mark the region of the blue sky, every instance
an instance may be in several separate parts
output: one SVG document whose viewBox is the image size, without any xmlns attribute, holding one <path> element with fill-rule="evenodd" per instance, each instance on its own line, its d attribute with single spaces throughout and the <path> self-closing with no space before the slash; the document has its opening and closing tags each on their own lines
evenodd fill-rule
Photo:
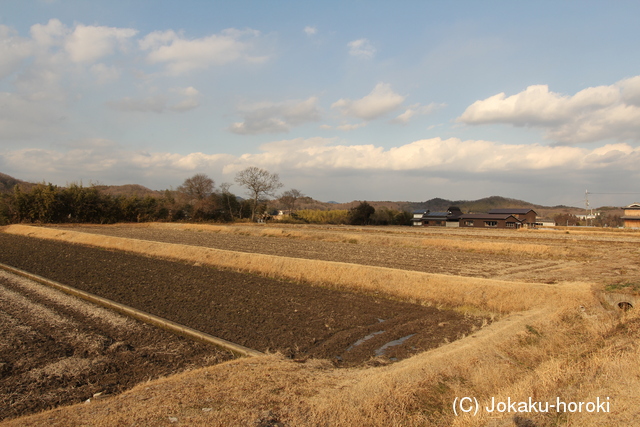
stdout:
<svg viewBox="0 0 640 427">
<path fill-rule="evenodd" d="M 470 199 L 499 195 L 545 204 L 583 205 L 585 189 L 590 191 L 592 205 L 624 205 L 640 200 L 640 31 L 638 2 L 541 1 L 537 2 L 488 1 L 320 2 L 278 1 L 128 1 L 2 0 L 0 11 L 0 172 L 31 181 L 119 184 L 138 183 L 154 189 L 175 188 L 194 173 L 206 173 L 218 183 L 232 182 L 236 172 L 253 165 L 278 173 L 286 189 L 295 188 L 319 200 L 426 200 L 431 198 Z"/>
</svg>

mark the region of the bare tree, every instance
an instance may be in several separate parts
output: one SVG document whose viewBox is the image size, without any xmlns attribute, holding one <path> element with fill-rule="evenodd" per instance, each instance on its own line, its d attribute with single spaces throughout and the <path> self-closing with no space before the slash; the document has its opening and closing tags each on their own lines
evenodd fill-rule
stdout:
<svg viewBox="0 0 640 427">
<path fill-rule="evenodd" d="M 292 189 L 284 192 L 283 193 L 280 198 L 281 203 L 291 212 L 295 212 L 295 205 L 297 200 L 305 196 L 303 193 L 296 189 Z"/>
<path fill-rule="evenodd" d="M 233 220 L 233 214 L 234 216 L 233 208 L 233 204 L 237 205 L 238 203 L 235 196 L 230 192 L 230 188 L 232 184 L 228 182 L 223 182 L 220 186 L 223 204 L 225 204 L 229 214 L 229 220 Z"/>
<path fill-rule="evenodd" d="M 235 180 L 238 184 L 246 188 L 252 200 L 252 221 L 255 220 L 255 214 L 260 198 L 268 196 L 274 196 L 275 191 L 276 191 L 283 186 L 279 179 L 278 174 L 272 174 L 265 170 L 254 166 L 247 168 L 236 175 Z"/>
<path fill-rule="evenodd" d="M 205 174 L 199 173 L 185 180 L 177 189 L 179 192 L 184 194 L 191 199 L 202 200 L 212 194 L 215 182 Z"/>
</svg>

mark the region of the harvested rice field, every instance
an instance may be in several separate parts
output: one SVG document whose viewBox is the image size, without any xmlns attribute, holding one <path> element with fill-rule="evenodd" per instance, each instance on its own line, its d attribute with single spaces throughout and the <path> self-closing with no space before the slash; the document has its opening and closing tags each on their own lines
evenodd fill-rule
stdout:
<svg viewBox="0 0 640 427">
<path fill-rule="evenodd" d="M 399 227 L 342 227 L 157 224 L 103 226 L 39 227 L 9 226 L 0 233 L 0 262 L 110 299 L 265 353 L 261 356 L 231 360 L 229 352 L 159 331 L 139 337 L 128 335 L 92 315 L 76 314 L 34 291 L 37 285 L 17 285 L 21 281 L 4 272 L 0 290 L 3 331 L 13 345 L 0 348 L 0 392 L 12 411 L 1 413 L 6 425 L 255 425 L 259 426 L 336 425 L 498 425 L 616 425 L 634 419 L 631 404 L 637 397 L 640 375 L 622 373 L 637 367 L 640 318 L 633 309 L 626 313 L 604 303 L 601 295 L 609 285 L 626 292 L 640 281 L 640 233 L 624 232 L 458 230 Z M 565 413 L 455 415 L 455 397 L 472 396 L 484 401 L 492 397 L 586 400 L 606 395 L 615 400 L 615 410 L 605 414 Z M 137 328 L 154 332 L 153 327 L 114 314 Z M 30 387 L 29 398 L 20 400 L 15 384 Z M 113 358 L 113 344 L 128 350 L 124 359 Z M 55 406 L 60 409 L 30 416 L 15 418 Z M 152 370 L 135 358 L 154 360 Z M 19 304 L 31 308 L 36 315 L 25 315 Z M 84 394 L 66 393 L 68 389 L 81 388 Z M 63 324 L 77 332 L 77 336 L 58 326 Z"/>
<path fill-rule="evenodd" d="M 197 224 L 126 224 L 128 225 L 55 227 L 59 229 L 73 230 L 104 235 L 200 246 L 236 251 L 289 257 L 342 262 L 440 274 L 508 280 L 551 283 L 577 279 L 601 281 L 640 277 L 640 266 L 637 259 L 640 242 L 640 232 L 628 232 L 570 229 L 556 230 L 485 230 L 425 227 L 372 227 L 271 225 L 267 226 L 241 225 L 226 226 Z"/>
</svg>

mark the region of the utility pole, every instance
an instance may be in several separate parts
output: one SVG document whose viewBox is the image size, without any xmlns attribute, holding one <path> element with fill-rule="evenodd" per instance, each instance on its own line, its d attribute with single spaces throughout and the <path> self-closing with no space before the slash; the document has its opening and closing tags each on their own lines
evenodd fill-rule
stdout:
<svg viewBox="0 0 640 427">
<path fill-rule="evenodd" d="M 588 190 L 585 190 L 585 225 L 588 226 L 588 222 L 589 206 L 589 202 L 588 197 L 589 193 Z"/>
</svg>

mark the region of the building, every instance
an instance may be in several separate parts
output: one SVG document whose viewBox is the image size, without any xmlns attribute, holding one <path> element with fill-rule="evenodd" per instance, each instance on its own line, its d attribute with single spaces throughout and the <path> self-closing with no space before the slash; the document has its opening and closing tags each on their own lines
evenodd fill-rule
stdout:
<svg viewBox="0 0 640 427">
<path fill-rule="evenodd" d="M 421 211 L 415 211 L 412 220 L 413 225 L 426 226 L 451 227 L 459 227 L 459 219 L 462 214 L 461 210 L 457 207 L 451 207 L 446 211 L 439 212 Z"/>
<path fill-rule="evenodd" d="M 509 208 L 505 209 L 493 209 L 488 212 L 490 214 L 512 215 L 520 221 L 524 227 L 531 228 L 535 228 L 537 224 L 537 214 L 534 210 L 525 208 L 526 209 L 522 209 Z"/>
<path fill-rule="evenodd" d="M 517 229 L 523 226 L 523 221 L 512 214 L 498 213 L 486 213 L 482 214 L 464 214 L 459 217 L 459 226 L 462 227 L 487 228 L 496 228 Z"/>
<path fill-rule="evenodd" d="M 413 226 L 423 226 L 424 224 L 424 216 L 428 214 L 430 210 L 417 210 L 413 212 L 413 217 L 411 220 Z"/>
<path fill-rule="evenodd" d="M 624 214 L 621 218 L 624 222 L 624 228 L 640 228 L 640 203 L 634 203 L 629 205 L 624 208 Z"/>
</svg>

